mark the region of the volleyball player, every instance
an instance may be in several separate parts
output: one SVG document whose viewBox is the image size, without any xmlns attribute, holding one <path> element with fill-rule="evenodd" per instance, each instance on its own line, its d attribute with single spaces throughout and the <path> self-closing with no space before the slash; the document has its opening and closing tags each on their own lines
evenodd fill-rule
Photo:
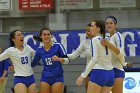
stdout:
<svg viewBox="0 0 140 93">
<path fill-rule="evenodd" d="M 118 51 L 118 49 L 114 46 L 111 44 L 110 46 L 115 48 L 111 50 L 110 48 L 106 49 L 103 45 L 102 47 L 101 41 L 103 38 L 102 36 L 105 32 L 105 25 L 103 21 L 97 21 L 99 20 L 95 21 L 97 20 L 93 21 L 91 25 L 92 33 L 95 37 L 91 39 L 92 56 L 92 57 L 89 63 L 86 67 L 86 68 L 83 72 L 79 77 L 76 82 L 79 87 L 84 79 L 85 78 L 86 78 L 90 71 L 90 80 L 88 84 L 88 86 L 87 93 L 109 93 L 111 90 L 113 86 L 114 82 L 114 73 L 112 64 L 111 59 L 112 51 L 117 54 L 118 54 L 118 55 L 115 55 L 119 57 L 119 53 L 117 53 Z"/>
<path fill-rule="evenodd" d="M 12 62 L 14 66 L 14 72 L 15 70 L 14 77 L 14 87 L 15 93 L 36 93 L 36 84 L 34 78 L 33 71 L 31 67 L 31 57 L 33 57 L 35 53 L 35 52 L 30 46 L 26 45 L 24 45 L 23 40 L 24 42 L 24 38 L 20 30 L 15 30 L 10 33 L 10 38 L 9 38 L 11 46 L 11 47 L 7 49 L 1 54 L 0 55 L 0 61 L 2 61 L 8 58 L 10 58 L 10 59 Z"/>
<path fill-rule="evenodd" d="M 107 31 L 110 33 L 111 42 L 112 40 L 117 48 L 118 47 L 120 50 L 120 52 L 124 53 L 124 39 L 122 35 L 122 34 L 117 31 L 117 19 L 113 16 L 108 16 L 108 18 L 107 16 L 105 20 L 106 26 Z M 113 67 L 114 71 L 115 79 L 114 85 L 112 89 L 112 93 L 123 93 L 123 82 L 125 75 L 125 73 L 123 68 L 124 64 L 123 66 L 122 64 L 118 58 L 114 55 L 113 54 L 112 62 L 114 69 Z"/>
<path fill-rule="evenodd" d="M 85 53 L 85 55 L 87 59 L 86 62 L 86 66 L 88 64 L 91 59 L 91 51 L 90 53 L 91 49 L 90 47 L 91 47 L 90 43 L 90 39 L 94 37 L 91 33 L 90 29 L 91 23 L 87 25 L 85 30 L 86 32 L 87 39 L 82 42 L 75 51 L 71 54 L 69 54 L 67 55 L 70 60 L 73 60 L 79 57 L 81 53 L 82 54 L 84 51 Z M 86 90 L 87 90 L 89 79 L 89 75 L 88 75 L 85 80 L 85 86 Z"/>
<path fill-rule="evenodd" d="M 69 63 L 69 59 L 68 59 L 65 51 L 63 47 L 60 43 L 54 42 L 52 40 L 52 36 L 51 32 L 49 28 L 45 27 L 46 28 L 41 29 L 39 35 L 40 36 L 34 36 L 34 40 L 35 39 L 43 43 L 43 46 L 39 47 L 37 50 L 33 61 L 34 63 L 33 65 L 35 66 L 40 60 L 41 58 L 44 66 L 44 68 L 42 72 L 40 83 L 40 93 L 63 93 L 64 85 L 64 78 L 63 73 L 62 64 L 67 64 Z"/>
</svg>

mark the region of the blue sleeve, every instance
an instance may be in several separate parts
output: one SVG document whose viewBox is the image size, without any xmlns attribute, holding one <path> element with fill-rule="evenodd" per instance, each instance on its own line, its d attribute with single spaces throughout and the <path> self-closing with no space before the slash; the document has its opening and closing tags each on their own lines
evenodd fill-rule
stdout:
<svg viewBox="0 0 140 93">
<path fill-rule="evenodd" d="M 60 57 L 63 57 L 61 58 L 66 57 L 66 55 L 67 55 L 65 50 L 62 44 L 59 44 L 59 53 Z"/>
<path fill-rule="evenodd" d="M 32 67 L 36 66 L 39 62 L 41 58 L 41 54 L 40 54 L 39 50 L 37 50 L 34 57 L 33 62 L 31 64 Z"/>
<path fill-rule="evenodd" d="M 3 61 L 4 63 L 4 68 L 7 72 L 8 70 L 8 68 L 10 63 L 10 59 L 7 59 Z"/>
</svg>

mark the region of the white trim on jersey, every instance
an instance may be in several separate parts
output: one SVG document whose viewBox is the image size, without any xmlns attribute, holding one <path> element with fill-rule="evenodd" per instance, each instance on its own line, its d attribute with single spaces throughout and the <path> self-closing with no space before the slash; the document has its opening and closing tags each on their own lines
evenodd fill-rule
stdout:
<svg viewBox="0 0 140 93">
<path fill-rule="evenodd" d="M 66 54 L 64 47 L 59 43 L 55 43 L 57 42 L 53 43 L 56 44 L 60 45 L 61 48 L 64 54 L 65 56 Z"/>
<path fill-rule="evenodd" d="M 58 44 L 62 50 L 64 55 L 67 55 L 64 48 L 62 44 L 54 42 L 53 44 Z M 71 61 L 67 58 L 64 58 L 64 60 L 63 64 L 67 64 Z"/>
<path fill-rule="evenodd" d="M 122 46 L 122 42 L 121 37 L 119 32 L 116 32 L 117 35 L 119 40 L 119 44 L 118 44 L 121 49 Z"/>
</svg>

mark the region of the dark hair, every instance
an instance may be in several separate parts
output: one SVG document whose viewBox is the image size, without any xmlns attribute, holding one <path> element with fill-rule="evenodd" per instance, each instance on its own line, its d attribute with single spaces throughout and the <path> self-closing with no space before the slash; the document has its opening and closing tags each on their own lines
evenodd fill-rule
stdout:
<svg viewBox="0 0 140 93">
<path fill-rule="evenodd" d="M 106 31 L 105 30 L 105 22 L 102 20 L 96 20 L 92 22 L 95 22 L 95 25 L 100 28 L 100 33 L 104 36 Z"/>
<path fill-rule="evenodd" d="M 48 30 L 51 34 L 52 36 L 51 30 L 47 27 L 42 28 L 39 32 L 39 35 L 34 35 L 33 38 L 38 41 L 41 42 L 42 42 L 42 39 L 40 38 L 44 30 Z"/>
<path fill-rule="evenodd" d="M 10 40 L 10 44 L 11 48 L 13 46 L 15 46 L 15 44 L 12 39 L 15 38 L 15 34 L 17 31 L 21 31 L 19 30 L 14 30 L 10 33 L 9 42 Z"/>
<path fill-rule="evenodd" d="M 85 30 L 88 31 L 90 29 L 91 25 L 91 23 L 90 23 L 86 25 Z"/>
<path fill-rule="evenodd" d="M 116 24 L 117 24 L 117 20 L 116 17 L 112 16 L 108 16 L 105 18 L 105 22 L 107 19 L 112 19 L 112 21 Z"/>
<path fill-rule="evenodd" d="M 90 23 L 85 26 L 89 26 L 90 28 L 91 24 L 91 23 Z"/>
</svg>

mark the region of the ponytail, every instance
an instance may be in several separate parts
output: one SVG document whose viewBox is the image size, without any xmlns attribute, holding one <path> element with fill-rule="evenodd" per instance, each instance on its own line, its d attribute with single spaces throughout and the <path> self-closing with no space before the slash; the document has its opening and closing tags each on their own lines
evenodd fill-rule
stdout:
<svg viewBox="0 0 140 93">
<path fill-rule="evenodd" d="M 34 34 L 33 39 L 37 41 L 42 42 L 42 40 L 39 36 L 35 35 Z"/>
</svg>

